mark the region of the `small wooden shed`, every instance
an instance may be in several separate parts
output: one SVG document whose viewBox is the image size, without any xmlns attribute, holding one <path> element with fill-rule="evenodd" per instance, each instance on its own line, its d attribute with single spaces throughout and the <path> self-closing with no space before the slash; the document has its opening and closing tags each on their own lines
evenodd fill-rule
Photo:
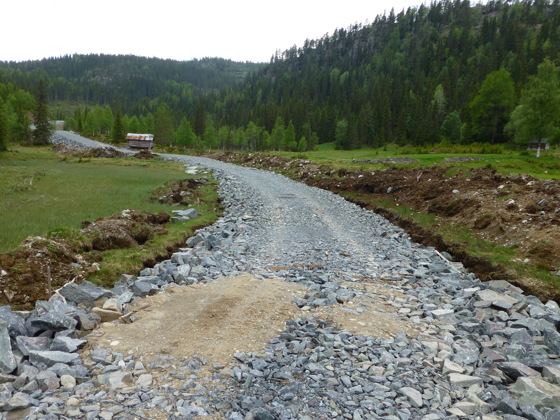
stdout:
<svg viewBox="0 0 560 420">
<path fill-rule="evenodd" d="M 544 151 L 549 150 L 550 145 L 549 144 L 547 139 L 543 138 L 539 139 L 534 139 L 529 143 L 527 151 L 528 150 L 539 150 Z"/>
<path fill-rule="evenodd" d="M 128 148 L 135 149 L 146 149 L 151 150 L 154 144 L 153 139 L 154 138 L 153 134 L 146 134 L 128 133 L 126 137 Z"/>
</svg>

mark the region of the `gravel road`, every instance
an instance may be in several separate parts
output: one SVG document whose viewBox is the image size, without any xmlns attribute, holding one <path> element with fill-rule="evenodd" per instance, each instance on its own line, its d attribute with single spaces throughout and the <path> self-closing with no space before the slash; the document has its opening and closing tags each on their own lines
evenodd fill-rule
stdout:
<svg viewBox="0 0 560 420">
<path fill-rule="evenodd" d="M 560 418 L 560 309 L 555 302 L 544 303 L 502 280 L 484 283 L 434 250 L 411 242 L 399 227 L 328 192 L 309 187 L 269 172 L 245 168 L 203 158 L 178 155 L 162 155 L 189 165 L 210 169 L 219 180 L 226 214 L 213 226 L 200 230 L 173 258 L 143 271 L 140 277 L 125 276 L 113 292 L 119 297 L 136 295 L 162 289 L 171 281 L 183 284 L 210 282 L 224 276 L 244 276 L 297 283 L 309 291 L 292 299 L 301 316 L 286 320 L 286 328 L 269 341 L 263 352 L 238 352 L 231 364 L 211 366 L 211 376 L 200 374 L 209 362 L 200 357 L 176 359 L 171 352 L 153 360 L 138 360 L 134 354 L 99 348 L 87 355 L 88 376 L 81 372 L 80 381 L 61 388 L 29 384 L 29 369 L 14 381 L 21 389 L 0 388 L 0 395 L 8 398 L 3 410 L 13 414 L 22 409 L 29 418 L 85 418 L 89 419 L 170 418 L 224 418 L 229 420 L 310 419 L 447 419 L 451 418 L 552 420 Z M 329 321 L 339 312 L 356 325 L 366 326 L 381 315 L 383 306 L 398 320 L 393 325 L 406 325 L 399 330 L 378 326 L 379 331 L 360 332 Z M 57 131 L 52 141 L 72 147 L 96 147 L 78 136 Z M 53 357 L 49 352 L 30 352 L 35 359 Z M 65 384 L 77 368 L 65 366 Z M 109 330 L 103 330 L 100 340 L 112 336 Z M 57 383 L 61 366 L 51 380 Z M 154 341 L 162 331 L 153 331 Z M 77 363 L 71 353 L 68 363 Z"/>
</svg>

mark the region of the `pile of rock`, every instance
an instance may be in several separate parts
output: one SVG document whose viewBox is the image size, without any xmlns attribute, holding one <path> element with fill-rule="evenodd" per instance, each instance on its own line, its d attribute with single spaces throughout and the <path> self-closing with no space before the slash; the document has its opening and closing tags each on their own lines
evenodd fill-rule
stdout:
<svg viewBox="0 0 560 420">
<path fill-rule="evenodd" d="M 94 363 L 83 364 L 78 352 L 86 342 L 87 335 L 101 322 L 134 322 L 133 308 L 140 298 L 162 291 L 167 286 L 173 284 L 192 284 L 208 280 L 236 270 L 235 263 L 239 258 L 225 258 L 223 248 L 228 247 L 230 255 L 234 256 L 245 251 L 247 247 L 243 241 L 236 242 L 235 238 L 238 225 L 243 225 L 251 216 L 223 219 L 212 226 L 199 231 L 187 241 L 186 247 L 173 254 L 171 258 L 141 272 L 139 276 L 123 274 L 112 290 L 104 289 L 86 281 L 80 284 L 70 283 L 60 289 L 47 301 L 38 301 L 33 311 L 12 311 L 9 306 L 0 307 L 0 419 L 2 411 L 11 413 L 11 418 L 22 418 L 33 414 L 45 414 L 44 400 L 51 402 L 52 392 L 65 392 L 69 395 L 92 387 L 96 384 L 108 384 L 116 388 L 115 382 L 129 384 L 129 375 L 114 373 L 121 368 L 122 356 L 115 359 L 112 354 L 102 356 L 93 352 Z M 92 373 L 99 363 L 106 367 L 110 363 L 106 360 L 117 363 L 117 368 L 109 368 L 100 375 Z M 147 385 L 147 372 L 136 370 L 143 387 Z M 177 213 L 178 217 L 197 217 L 196 212 L 186 210 Z M 76 415 L 81 411 L 71 406 L 67 415 Z"/>
<path fill-rule="evenodd" d="M 301 318 L 287 323 L 287 329 L 270 342 L 265 355 L 237 354 L 238 366 L 222 372 L 227 379 L 224 388 L 230 390 L 205 404 L 221 408 L 227 401 L 231 418 L 242 418 L 248 412 L 267 418 L 385 418 L 392 419 L 415 418 L 430 419 L 459 418 L 552 420 L 559 418 L 560 412 L 560 310 L 555 302 L 542 303 L 531 296 L 525 296 L 515 287 L 504 281 L 496 281 L 465 288 L 450 276 L 441 276 L 433 281 L 420 281 L 408 289 L 410 299 L 397 298 L 389 302 L 423 331 L 421 335 L 411 337 L 402 332 L 389 339 L 373 338 L 336 329 L 320 320 Z M 312 303 L 335 304 L 337 297 L 331 293 L 331 301 L 313 299 Z M 328 289 L 333 289 L 333 284 L 325 283 Z"/>
</svg>

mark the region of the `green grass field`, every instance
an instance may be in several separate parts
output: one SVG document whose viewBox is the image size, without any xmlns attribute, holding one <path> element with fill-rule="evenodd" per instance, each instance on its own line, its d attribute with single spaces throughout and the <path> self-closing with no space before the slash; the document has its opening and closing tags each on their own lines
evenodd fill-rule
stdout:
<svg viewBox="0 0 560 420">
<path fill-rule="evenodd" d="M 503 174 L 513 174 L 526 173 L 542 179 L 560 179 L 560 149 L 558 148 L 541 153 L 541 157 L 536 159 L 535 152 L 505 149 L 502 153 L 498 154 L 458 152 L 452 153 L 454 147 L 446 148 L 438 148 L 432 153 L 417 153 L 415 148 L 398 147 L 394 145 L 376 149 L 370 148 L 365 148 L 353 150 L 335 150 L 334 142 L 318 145 L 317 150 L 303 153 L 283 152 L 273 152 L 284 157 L 306 159 L 318 164 L 330 166 L 334 168 L 360 169 L 368 171 L 381 170 L 391 166 L 402 167 L 411 167 L 437 165 L 461 166 L 466 168 L 491 167 Z M 418 163 L 404 164 L 396 164 L 352 162 L 353 160 L 394 158 L 397 157 L 408 157 L 418 160 Z M 482 159 L 483 160 L 449 164 L 444 163 L 444 159 L 459 156 L 470 156 Z"/>
<path fill-rule="evenodd" d="M 63 228 L 79 229 L 83 221 L 91 221 L 127 209 L 145 210 L 151 212 L 170 211 L 176 207 L 149 202 L 150 192 L 170 179 L 186 178 L 183 166 L 179 163 L 160 160 L 143 161 L 132 158 L 120 159 L 85 159 L 61 157 L 48 148 L 15 148 L 0 155 L 0 252 L 6 252 L 16 248 L 28 235 L 45 236 L 51 231 Z"/>
</svg>

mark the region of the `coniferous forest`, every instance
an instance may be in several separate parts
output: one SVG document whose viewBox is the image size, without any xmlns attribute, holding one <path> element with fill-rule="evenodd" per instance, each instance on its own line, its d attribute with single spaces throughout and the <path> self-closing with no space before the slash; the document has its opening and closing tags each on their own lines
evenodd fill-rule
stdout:
<svg viewBox="0 0 560 420">
<path fill-rule="evenodd" d="M 560 0 L 488 1 L 485 5 L 462 0 L 445 0 L 376 17 L 372 23 L 337 29 L 319 39 L 302 41 L 302 45 L 274 54 L 269 63 L 238 63 L 221 59 L 208 59 L 185 62 L 128 56 L 78 55 L 19 63 L 0 63 L 0 124 L 0 137 L 12 141 L 24 141 L 29 135 L 24 124 L 28 111 L 35 105 L 35 88 L 43 79 L 50 103 L 71 103 L 72 112 L 51 117 L 68 121 L 66 127 L 87 135 L 115 137 L 114 126 L 117 122 L 122 131 L 154 133 L 156 141 L 163 145 L 177 145 L 188 148 L 251 150 L 282 150 L 305 151 L 325 142 L 336 142 L 337 147 L 347 149 L 396 143 L 402 145 L 422 146 L 444 141 L 454 143 L 525 143 L 536 138 L 545 138 L 554 144 L 560 141 Z"/>
</svg>

